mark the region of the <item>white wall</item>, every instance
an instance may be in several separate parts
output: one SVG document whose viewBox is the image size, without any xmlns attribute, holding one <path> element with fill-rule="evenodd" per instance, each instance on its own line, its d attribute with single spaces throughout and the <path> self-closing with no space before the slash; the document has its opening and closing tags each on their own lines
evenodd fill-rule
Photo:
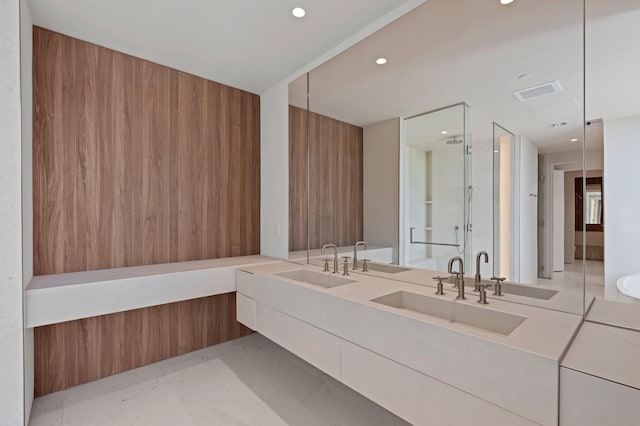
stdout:
<svg viewBox="0 0 640 426">
<path fill-rule="evenodd" d="M 21 22 L 21 95 L 22 105 L 21 109 L 22 121 L 22 202 L 23 286 L 25 289 L 33 276 L 33 213 L 32 136 L 32 111 L 33 105 L 32 98 L 33 27 L 29 4 L 26 0 L 21 0 L 20 4 Z M 34 353 L 33 328 L 24 330 L 24 389 L 25 425 L 28 424 L 34 393 Z"/>
<path fill-rule="evenodd" d="M 289 188 L 288 157 L 289 153 L 288 114 L 288 82 L 282 82 L 261 95 L 261 199 L 260 222 L 261 254 L 287 260 L 289 249 Z"/>
<path fill-rule="evenodd" d="M 426 151 L 413 146 L 408 146 L 407 149 L 409 169 L 410 172 L 408 180 L 409 210 L 409 228 L 415 228 L 413 235 L 414 240 L 426 242 L 432 240 L 432 233 L 425 230 L 427 226 L 427 207 L 425 201 L 432 199 L 430 193 L 427 198 L 427 183 L 430 178 L 427 168 L 428 164 Z M 428 250 L 428 246 L 421 244 L 411 244 L 409 248 L 409 259 L 412 261 L 421 261 L 431 256 L 432 250 Z"/>
<path fill-rule="evenodd" d="M 481 262 L 480 270 L 483 277 L 492 277 L 494 270 L 493 231 L 494 227 L 493 218 L 493 140 L 489 138 L 474 138 L 472 144 L 472 168 L 471 183 L 473 187 L 472 198 L 472 216 L 473 234 L 471 254 L 474 261 L 465 268 L 470 272 L 475 274 L 475 255 L 480 251 L 486 251 L 489 255 L 489 263 Z"/>
<path fill-rule="evenodd" d="M 640 217 L 640 197 L 638 197 L 637 185 L 640 180 L 640 115 L 605 122 L 604 129 L 604 148 L 603 189 L 605 210 L 604 219 L 604 244 L 606 253 L 604 265 L 606 289 L 614 288 L 618 277 L 629 274 L 640 274 L 640 227 L 638 222 Z"/>
<path fill-rule="evenodd" d="M 553 221 L 552 225 L 553 233 L 553 272 L 559 272 L 564 271 L 564 254 L 565 250 L 564 245 L 565 223 L 564 224 L 565 208 L 565 179 L 563 170 L 553 170 Z"/>
<path fill-rule="evenodd" d="M 445 145 L 432 150 L 432 215 L 432 242 L 450 244 L 456 243 L 456 236 L 455 225 L 459 228 L 457 232 L 459 248 L 443 246 L 432 246 L 432 257 L 436 259 L 436 270 L 446 270 L 448 259 L 459 254 L 458 250 L 462 251 L 465 237 L 464 204 L 465 204 L 464 187 L 463 161 L 462 145 Z M 466 271 L 471 271 L 467 266 Z"/>
<path fill-rule="evenodd" d="M 21 139 L 20 38 L 20 6 L 18 0 L 2 0 L 0 4 L 0 207 L 0 296 L 0 422 L 4 425 L 22 425 L 24 421 L 24 400 L 23 301 L 22 252 Z"/>
<path fill-rule="evenodd" d="M 524 137 L 520 136 L 520 238 L 520 266 L 519 270 L 520 276 L 520 282 L 531 284 L 537 283 L 538 267 L 538 198 L 530 194 L 538 195 L 538 148 Z"/>
<path fill-rule="evenodd" d="M 389 247 L 393 247 L 393 262 L 398 263 L 399 223 L 399 161 L 400 139 L 400 119 L 396 118 L 364 127 L 363 136 L 363 238 L 368 244 Z"/>
</svg>

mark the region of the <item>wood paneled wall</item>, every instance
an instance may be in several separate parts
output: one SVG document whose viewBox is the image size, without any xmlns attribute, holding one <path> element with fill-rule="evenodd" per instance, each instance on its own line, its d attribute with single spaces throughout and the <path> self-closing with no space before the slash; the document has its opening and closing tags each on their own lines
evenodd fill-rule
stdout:
<svg viewBox="0 0 640 426">
<path fill-rule="evenodd" d="M 339 246 L 352 245 L 363 237 L 363 129 L 359 127 L 311 112 L 309 116 L 310 136 L 310 187 L 311 200 L 310 221 L 310 248 L 318 248 L 327 243 L 334 243 Z M 307 111 L 290 105 L 289 110 L 289 215 L 290 222 L 289 231 L 290 250 L 306 250 L 307 190 Z"/>
<path fill-rule="evenodd" d="M 252 333 L 252 331 L 236 321 L 236 292 L 219 295 L 72 321 L 35 328 L 35 397 L 40 396 L 192 351 L 200 349 Z"/>
<path fill-rule="evenodd" d="M 258 96 L 40 28 L 34 28 L 34 274 L 38 275 L 246 255 L 259 253 L 260 182 L 260 128 Z"/>
</svg>

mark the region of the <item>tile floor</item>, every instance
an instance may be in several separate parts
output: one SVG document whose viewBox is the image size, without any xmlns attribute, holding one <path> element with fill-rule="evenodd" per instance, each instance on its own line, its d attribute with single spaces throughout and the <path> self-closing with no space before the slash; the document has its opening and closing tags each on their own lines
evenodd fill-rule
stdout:
<svg viewBox="0 0 640 426">
<path fill-rule="evenodd" d="M 587 295 L 593 295 L 598 299 L 635 304 L 640 304 L 640 300 L 629 297 L 621 293 L 615 288 L 605 290 L 604 281 L 604 262 L 600 261 L 586 260 L 585 283 L 585 288 Z M 538 284 L 545 287 L 582 290 L 583 276 L 582 260 L 577 260 L 572 264 L 565 264 L 565 271 L 561 272 L 553 272 L 553 279 L 538 279 Z"/>
<path fill-rule="evenodd" d="M 355 425 L 380 426 L 407 425 L 402 420 L 258 334 L 254 333 L 246 337 L 126 372 L 97 381 L 38 398 L 34 402 L 30 426 L 150 425 L 157 426 L 222 425 L 299 425 L 303 426 L 328 425 Z"/>
</svg>

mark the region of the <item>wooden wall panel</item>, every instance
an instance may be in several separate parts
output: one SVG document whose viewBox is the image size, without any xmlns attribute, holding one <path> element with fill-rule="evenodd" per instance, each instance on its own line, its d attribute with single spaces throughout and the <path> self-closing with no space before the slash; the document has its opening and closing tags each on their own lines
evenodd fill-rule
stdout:
<svg viewBox="0 0 640 426">
<path fill-rule="evenodd" d="M 38 275 L 246 255 L 259 253 L 260 180 L 260 147 L 259 96 L 252 94 L 43 29 L 34 27 L 34 273 Z"/>
<path fill-rule="evenodd" d="M 72 321 L 35 328 L 35 397 L 40 396 L 192 351 L 250 334 L 252 331 L 236 321 L 236 292 L 219 295 Z"/>
<path fill-rule="evenodd" d="M 318 248 L 327 243 L 334 243 L 339 246 L 352 245 L 363 237 L 363 129 L 353 125 L 311 112 L 309 116 L 311 160 L 310 167 L 311 206 L 310 213 L 310 248 Z M 290 105 L 289 114 L 289 160 L 290 250 L 306 250 L 306 220 L 307 202 L 306 198 L 307 154 L 307 111 Z"/>
</svg>

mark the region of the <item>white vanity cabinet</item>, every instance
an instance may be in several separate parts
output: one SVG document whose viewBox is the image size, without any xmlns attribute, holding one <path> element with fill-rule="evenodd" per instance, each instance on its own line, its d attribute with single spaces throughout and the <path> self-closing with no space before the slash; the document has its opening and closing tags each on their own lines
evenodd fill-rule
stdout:
<svg viewBox="0 0 640 426">
<path fill-rule="evenodd" d="M 447 322 L 427 321 L 419 315 L 399 313 L 389 308 L 381 308 L 370 300 L 399 289 L 430 294 L 431 289 L 369 276 L 353 275 L 351 284 L 325 289 L 320 281 L 315 286 L 294 281 L 313 278 L 317 272 L 311 267 L 289 264 L 250 268 L 246 271 L 238 271 L 238 319 L 264 336 L 412 424 L 474 425 L 479 424 L 512 425 L 558 425 L 558 358 L 523 350 L 517 346 L 536 345 L 540 342 L 530 342 L 529 335 L 547 326 L 548 319 L 540 317 L 537 308 L 508 304 L 499 305 L 504 311 L 523 314 L 527 319 L 520 327 L 519 332 L 506 336 L 477 331 Z M 555 329 L 562 328 L 569 337 L 578 325 L 577 319 L 558 317 Z M 561 338 L 552 336 L 541 343 L 546 351 L 561 354 Z M 311 271 L 306 274 L 285 274 L 303 271 Z"/>
<path fill-rule="evenodd" d="M 334 378 L 340 381 L 340 343 L 341 339 L 320 329 L 260 303 L 256 303 L 256 331 L 304 360 Z"/>
<path fill-rule="evenodd" d="M 640 389 L 634 388 L 567 368 L 562 367 L 560 371 L 560 395 L 561 399 L 560 408 L 560 426 L 635 426 L 640 424 Z"/>
<path fill-rule="evenodd" d="M 241 323 L 252 330 L 256 331 L 255 322 L 256 303 L 253 296 L 254 278 L 253 274 L 238 269 L 236 272 L 236 285 L 237 289 L 236 298 L 236 311 L 237 321 Z"/>
<path fill-rule="evenodd" d="M 640 357 L 640 331 L 632 330 L 594 323 L 585 322 L 581 328 L 562 363 L 560 371 L 560 426 L 634 426 L 640 424 L 640 368 L 638 364 Z"/>
<path fill-rule="evenodd" d="M 341 340 L 341 382 L 414 425 L 474 425 L 483 424 L 516 426 L 521 425 L 535 425 L 536 423 L 469 394 L 347 341 Z"/>
</svg>

